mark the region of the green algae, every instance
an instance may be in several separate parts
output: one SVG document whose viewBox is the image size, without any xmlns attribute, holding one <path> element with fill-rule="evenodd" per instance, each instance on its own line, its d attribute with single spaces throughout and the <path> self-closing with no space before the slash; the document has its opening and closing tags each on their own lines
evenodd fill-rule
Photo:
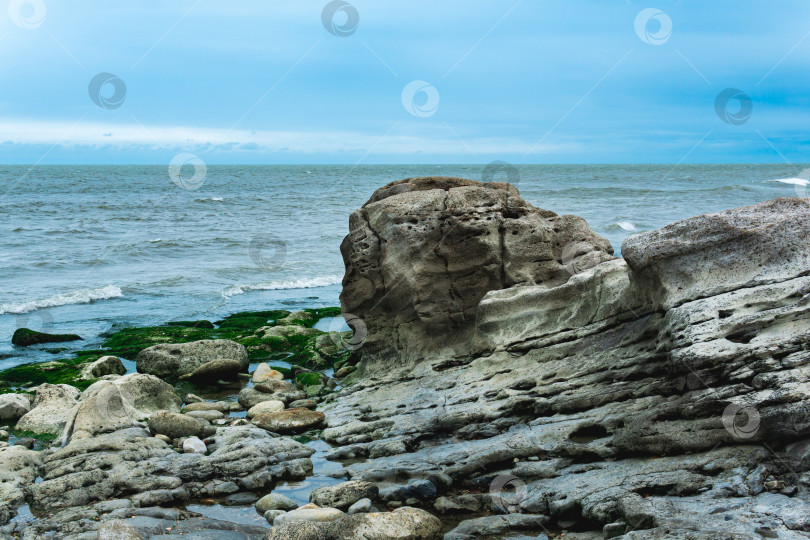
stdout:
<svg viewBox="0 0 810 540">
<path fill-rule="evenodd" d="M 82 340 L 80 336 L 73 334 L 52 334 L 31 330 L 27 328 L 18 328 L 14 333 L 11 340 L 13 345 L 20 346 L 27 346 L 44 343 L 63 342 Z"/>
<path fill-rule="evenodd" d="M 346 362 L 351 353 L 336 347 L 317 347 L 316 340 L 327 333 L 312 328 L 321 318 L 339 316 L 341 311 L 338 307 L 302 310 L 312 317 L 304 317 L 293 326 L 307 327 L 307 332 L 281 336 L 258 337 L 255 331 L 264 326 L 277 326 L 279 320 L 289 316 L 291 312 L 284 310 L 252 311 L 233 314 L 216 323 L 218 327 L 206 325 L 207 321 L 175 321 L 159 326 L 122 328 L 108 334 L 100 349 L 75 352 L 72 358 L 43 363 L 27 364 L 0 371 L 0 381 L 6 381 L 7 387 L 0 386 L 0 392 L 12 391 L 22 385 L 55 384 L 69 384 L 83 390 L 96 380 L 81 380 L 82 370 L 86 364 L 106 355 L 112 355 L 134 361 L 140 351 L 156 344 L 169 343 L 175 344 L 210 339 L 229 339 L 246 346 L 250 362 L 282 360 L 290 363 L 318 369 Z M 272 366 L 289 378 L 290 370 L 281 366 Z"/>
</svg>

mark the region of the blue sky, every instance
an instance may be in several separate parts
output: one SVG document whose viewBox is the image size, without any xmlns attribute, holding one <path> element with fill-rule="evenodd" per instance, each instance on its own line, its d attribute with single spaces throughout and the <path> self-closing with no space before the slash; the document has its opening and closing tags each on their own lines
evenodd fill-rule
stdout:
<svg viewBox="0 0 810 540">
<path fill-rule="evenodd" d="M 331 19 L 339 30 L 355 12 L 360 23 L 344 37 L 331 34 L 322 22 L 325 0 L 226 2 L 203 0 L 109 2 L 74 0 L 12 0 L 7 13 L 0 12 L 0 67 L 5 81 L 0 92 L 0 163 L 168 163 L 179 152 L 194 153 L 207 163 L 487 163 L 495 159 L 516 163 L 620 163 L 807 162 L 810 87 L 810 3 L 787 0 L 778 3 L 684 0 L 642 4 L 636 0 L 392 2 L 353 0 Z M 753 108 L 739 123 L 728 123 L 716 112 L 715 98 L 726 88 L 738 89 Z M 115 90 L 112 84 L 101 85 L 101 107 L 89 96 L 89 83 L 98 73 L 113 73 L 127 88 L 118 107 L 102 106 Z M 733 118 L 742 102 L 733 99 L 727 107 Z M 421 88 L 410 99 L 405 88 Z"/>
</svg>

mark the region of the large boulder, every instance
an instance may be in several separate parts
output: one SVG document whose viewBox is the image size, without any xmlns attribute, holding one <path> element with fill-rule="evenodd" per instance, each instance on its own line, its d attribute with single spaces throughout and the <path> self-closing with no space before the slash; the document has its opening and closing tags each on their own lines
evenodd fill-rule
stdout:
<svg viewBox="0 0 810 540">
<path fill-rule="evenodd" d="M 55 385 L 45 383 L 37 387 L 31 411 L 22 416 L 17 423 L 16 429 L 23 431 L 28 431 L 38 434 L 48 434 L 59 435 L 65 426 L 80 395 L 80 391 L 74 387 L 65 384 Z"/>
<path fill-rule="evenodd" d="M 130 374 L 111 381 L 99 381 L 91 385 L 82 394 L 79 402 L 74 408 L 63 436 L 64 441 L 69 440 L 73 433 L 83 431 L 92 435 L 141 424 L 147 420 L 149 416 L 160 410 L 179 411 L 182 402 L 172 386 L 153 375 L 141 374 Z"/>
<path fill-rule="evenodd" d="M 402 227 L 422 228 L 422 214 L 391 224 L 386 200 L 418 196 L 409 191 L 398 195 L 379 194 L 354 216 L 344 253 L 349 253 L 343 301 L 372 297 L 353 313 L 369 323 L 369 340 L 360 351 L 363 359 L 349 386 L 320 407 L 329 420 L 321 438 L 338 446 L 329 459 L 347 459 L 348 478 L 386 485 L 380 499 L 401 501 L 410 496 L 428 502 L 441 492 L 445 499 L 434 507 L 486 513 L 460 526 L 449 538 L 466 538 L 479 531 L 505 536 L 533 531 L 548 518 L 548 529 L 565 528 L 571 520 L 604 537 L 653 538 L 792 538 L 810 528 L 805 493 L 810 463 L 803 449 L 810 426 L 810 199 L 781 199 L 691 219 L 628 238 L 621 251 L 627 259 L 577 258 L 581 245 L 560 253 L 568 278 L 516 282 L 483 294 L 461 287 L 438 292 L 419 306 L 475 304 L 469 315 L 473 329 L 467 356 L 458 356 L 459 346 L 442 350 L 444 342 L 457 343 L 458 333 L 443 329 L 435 339 L 413 343 L 421 318 L 397 319 L 397 307 L 407 314 L 412 297 L 392 285 L 404 281 L 415 294 L 421 284 L 412 278 L 419 265 L 394 257 L 413 244 L 393 241 Z M 467 276 L 482 276 L 490 263 L 470 256 Z M 409 496 L 409 487 L 423 481 L 434 486 Z M 408 237 L 430 259 L 433 248 Z M 378 316 L 390 298 L 392 302 L 387 320 Z M 429 189 L 421 194 L 426 205 L 434 203 Z M 538 256 L 538 267 L 554 266 Z M 379 261 L 359 256 L 377 252 Z M 414 356 L 414 347 L 432 348 Z M 380 369 L 406 365 L 408 370 Z M 475 491 L 458 489 L 473 484 Z"/>
<path fill-rule="evenodd" d="M 26 394 L 9 393 L 0 395 L 0 424 L 9 423 L 14 424 L 21 417 L 31 410 L 31 400 L 30 396 Z"/>
<path fill-rule="evenodd" d="M 485 183 L 450 177 L 428 177 L 402 180 L 379 188 L 366 203 L 350 216 L 350 231 L 340 247 L 346 268 L 341 296 L 342 310 L 361 319 L 347 322 L 357 333 L 348 346 L 352 348 L 361 345 L 368 370 L 383 371 L 392 365 L 404 365 L 423 357 L 462 357 L 469 356 L 477 306 L 487 292 L 522 284 L 556 286 L 566 282 L 572 275 L 571 268 L 587 267 L 612 258 L 613 249 L 608 241 L 591 230 L 583 219 L 536 208 L 522 199 L 514 186 L 501 183 Z"/>
<path fill-rule="evenodd" d="M 159 344 L 145 349 L 139 352 L 136 358 L 136 364 L 138 372 L 151 374 L 164 379 L 176 379 L 193 373 L 204 364 L 219 360 L 235 360 L 237 364 L 230 363 L 230 369 L 235 370 L 238 364 L 239 372 L 247 372 L 249 364 L 247 351 L 243 345 L 229 340 L 202 340 L 180 344 Z"/>
</svg>

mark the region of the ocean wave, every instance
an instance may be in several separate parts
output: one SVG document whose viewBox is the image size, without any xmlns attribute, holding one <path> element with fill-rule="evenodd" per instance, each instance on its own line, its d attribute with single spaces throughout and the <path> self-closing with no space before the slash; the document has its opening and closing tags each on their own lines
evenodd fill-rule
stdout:
<svg viewBox="0 0 810 540">
<path fill-rule="evenodd" d="M 123 293 L 119 287 L 112 285 L 93 289 L 83 289 L 57 295 L 43 299 L 20 302 L 16 302 L 0 304 L 0 314 L 22 314 L 39 309 L 74 304 L 84 304 L 93 302 L 99 300 L 122 297 Z"/>
<path fill-rule="evenodd" d="M 789 178 L 768 180 L 767 182 L 776 183 L 780 183 L 793 185 L 806 186 L 810 185 L 810 180 L 807 179 L 794 177 L 795 178 Z"/>
<path fill-rule="evenodd" d="M 198 198 L 194 199 L 194 202 L 221 202 L 224 200 L 223 197 L 211 197 L 209 198 Z"/>
<path fill-rule="evenodd" d="M 251 284 L 236 284 L 229 287 L 221 293 L 222 297 L 227 298 L 234 296 L 243 294 L 250 291 L 261 290 L 275 290 L 298 289 L 303 289 L 323 287 L 342 283 L 342 275 L 333 275 L 310 278 L 305 278 L 294 280 L 282 280 Z"/>
</svg>

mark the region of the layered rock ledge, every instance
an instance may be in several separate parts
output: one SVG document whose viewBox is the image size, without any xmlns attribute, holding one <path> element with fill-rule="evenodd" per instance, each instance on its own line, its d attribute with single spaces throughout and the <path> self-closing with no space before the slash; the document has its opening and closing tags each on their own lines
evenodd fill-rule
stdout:
<svg viewBox="0 0 810 540">
<path fill-rule="evenodd" d="M 354 459 L 348 468 L 351 479 L 375 482 L 399 501 L 413 482 L 429 482 L 436 493 L 428 499 L 435 512 L 485 519 L 486 523 L 463 522 L 446 537 L 463 538 L 528 530 L 536 534 L 567 528 L 626 538 L 806 538 L 810 529 L 810 385 L 810 200 L 789 197 L 681 221 L 658 230 L 631 236 L 622 247 L 623 259 L 613 258 L 611 246 L 580 219 L 537 209 L 522 200 L 514 187 L 452 178 L 415 178 L 386 185 L 350 218 L 350 232 L 341 247 L 346 266 L 341 306 L 368 327 L 359 367 L 338 398 L 324 408 L 328 425 L 323 438 L 340 446 L 331 456 L 334 460 Z M 503 514 L 497 523 L 480 512 Z"/>
</svg>

